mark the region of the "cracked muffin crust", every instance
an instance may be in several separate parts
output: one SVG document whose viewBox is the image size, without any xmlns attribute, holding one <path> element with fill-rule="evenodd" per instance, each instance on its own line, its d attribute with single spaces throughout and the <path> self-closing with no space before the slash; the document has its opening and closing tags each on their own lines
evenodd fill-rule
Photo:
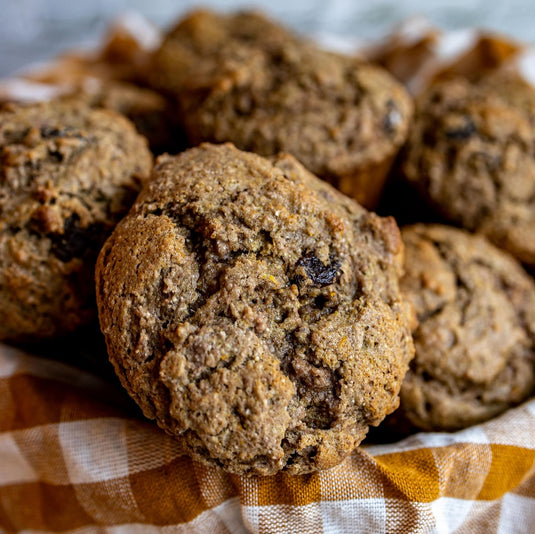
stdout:
<svg viewBox="0 0 535 534">
<path fill-rule="evenodd" d="M 202 145 L 177 156 L 160 156 L 152 176 L 127 216 L 121 221 L 100 252 L 96 272 L 97 296 L 101 326 L 106 338 L 110 358 L 125 388 L 141 407 L 145 415 L 179 438 L 186 452 L 196 459 L 215 464 L 235 473 L 270 475 L 282 470 L 295 474 L 331 467 L 346 457 L 365 436 L 369 425 L 376 425 L 398 405 L 398 390 L 413 352 L 410 307 L 400 299 L 398 283 L 402 259 L 402 245 L 395 220 L 374 215 L 314 176 L 288 154 L 268 159 L 238 150 L 232 145 Z"/>
<path fill-rule="evenodd" d="M 524 263 L 535 267 L 535 89 L 519 78 L 499 73 L 474 83 L 461 79 L 448 80 L 432 86 L 418 103 L 416 116 L 409 140 L 407 154 L 403 166 L 404 174 L 439 212 L 449 220 L 470 230 L 482 233 L 498 246 L 507 250 Z"/>
<path fill-rule="evenodd" d="M 283 151 L 293 155 L 312 172 L 370 208 L 377 203 L 388 171 L 400 147 L 405 141 L 412 112 L 412 101 L 401 84 L 382 68 L 361 62 L 354 58 L 321 50 L 258 14 L 247 13 L 225 16 L 198 10 L 180 22 L 166 37 L 152 64 L 152 83 L 157 87 L 177 96 L 181 108 L 186 132 L 193 146 L 202 141 L 221 142 L 230 141 L 240 148 L 267 156 Z"/>
<path fill-rule="evenodd" d="M 393 419 L 401 414 L 418 428 L 429 430 L 457 430 L 486 420 L 519 403 L 535 392 L 535 284 L 513 257 L 489 243 L 484 237 L 446 226 L 420 224 L 401 229 L 405 246 L 405 274 L 401 282 L 402 291 L 415 307 L 420 326 L 414 331 L 415 355 L 402 386 L 400 408 Z"/>
<path fill-rule="evenodd" d="M 28 106 L 6 105 L 0 110 L 0 302 L 0 340 L 29 341 L 62 335 L 89 321 L 96 313 L 94 298 L 94 265 L 99 250 L 112 228 L 134 200 L 142 180 L 150 173 L 152 159 L 144 138 L 137 134 L 132 124 L 120 115 L 110 111 L 96 110 L 74 103 L 52 102 Z"/>
</svg>

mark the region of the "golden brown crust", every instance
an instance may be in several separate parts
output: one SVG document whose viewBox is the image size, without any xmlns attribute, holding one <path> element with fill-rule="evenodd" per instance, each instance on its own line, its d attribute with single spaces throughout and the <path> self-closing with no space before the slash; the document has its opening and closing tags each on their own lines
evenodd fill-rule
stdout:
<svg viewBox="0 0 535 534">
<path fill-rule="evenodd" d="M 402 387 L 400 412 L 416 427 L 428 430 L 457 430 L 486 420 L 521 402 L 535 391 L 535 284 L 511 256 L 493 246 L 484 238 L 451 227 L 420 224 L 403 228 L 402 235 L 406 248 L 405 273 L 401 285 L 403 292 L 414 305 L 420 323 L 414 334 L 416 354 Z"/>
<path fill-rule="evenodd" d="M 231 145 L 203 145 L 174 157 L 160 157 L 152 179 L 141 194 L 128 216 L 120 223 L 100 254 L 96 276 L 100 319 L 112 362 L 124 385 L 146 414 L 179 438 L 190 455 L 237 473 L 271 474 L 283 469 L 297 474 L 330 467 L 341 461 L 364 438 L 369 425 L 376 425 L 397 406 L 398 391 L 413 349 L 410 334 L 410 308 L 400 299 L 398 285 L 403 249 L 395 222 L 370 213 L 306 171 L 294 158 L 282 154 L 270 160 L 240 151 Z"/>
<path fill-rule="evenodd" d="M 63 98 L 65 100 L 77 100 L 86 104 L 93 108 L 99 108 L 113 110 L 123 115 L 132 121 L 139 133 L 146 137 L 152 152 L 158 154 L 165 152 L 175 153 L 185 148 L 185 142 L 184 135 L 177 124 L 176 111 L 176 106 L 158 92 L 123 81 L 101 80 L 94 78 L 87 78 L 71 88 Z"/>
<path fill-rule="evenodd" d="M 360 62 L 353 58 L 323 51 L 258 14 L 244 13 L 224 17 L 203 11 L 193 13 L 168 34 L 161 47 L 154 57 L 152 82 L 156 86 L 177 96 L 182 108 L 185 127 L 192 145 L 204 141 L 220 142 L 231 141 L 240 148 L 266 156 L 282 151 L 290 153 L 313 172 L 369 206 L 376 203 L 387 173 L 398 150 L 405 140 L 412 111 L 412 102 L 403 87 L 381 68 Z"/>
<path fill-rule="evenodd" d="M 95 313 L 93 282 L 93 268 L 99 249 L 114 225 L 134 200 L 141 180 L 149 175 L 152 159 L 144 138 L 138 135 L 130 122 L 113 112 L 92 110 L 86 106 L 72 103 L 53 102 L 30 106 L 7 105 L 0 112 L 0 301 L 0 339 L 24 341 L 61 335 L 88 321 Z"/>
<path fill-rule="evenodd" d="M 403 166 L 405 177 L 417 187 L 443 216 L 467 229 L 483 233 L 498 246 L 509 251 L 521 261 L 531 266 L 535 265 L 535 89 L 519 79 L 494 75 L 474 83 L 459 78 L 436 84 L 420 100 L 414 126 L 408 144 L 407 156 Z"/>
</svg>

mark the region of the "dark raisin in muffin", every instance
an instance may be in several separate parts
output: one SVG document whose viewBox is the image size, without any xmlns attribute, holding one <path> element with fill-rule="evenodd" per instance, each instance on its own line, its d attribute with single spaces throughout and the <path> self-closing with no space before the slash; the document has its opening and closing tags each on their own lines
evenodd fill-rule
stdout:
<svg viewBox="0 0 535 534">
<path fill-rule="evenodd" d="M 29 341 L 62 335 L 87 322 L 96 315 L 94 296 L 94 265 L 100 248 L 114 226 L 130 207 L 140 187 L 140 181 L 148 176 L 153 163 L 145 140 L 128 120 L 111 111 L 94 110 L 77 102 L 53 102 L 28 106 L 6 105 L 0 110 L 0 301 L 0 340 Z"/>
<path fill-rule="evenodd" d="M 394 219 L 375 216 L 304 169 L 292 156 L 280 155 L 270 159 L 239 151 L 232 145 L 203 145 L 176 156 L 161 156 L 152 177 L 127 216 L 119 224 L 100 253 L 96 274 L 99 315 L 111 360 L 123 384 L 146 415 L 179 439 L 190 456 L 237 473 L 272 474 L 284 469 L 290 473 L 304 473 L 333 466 L 347 456 L 363 439 L 370 425 L 376 425 L 398 405 L 398 390 L 413 352 L 411 335 L 411 308 L 401 299 L 398 284 L 402 259 L 402 243 Z"/>
<path fill-rule="evenodd" d="M 187 17 L 168 33 L 161 47 L 154 56 L 151 71 L 151 84 L 177 98 L 182 110 L 185 130 L 192 145 L 204 141 L 221 142 L 230 141 L 240 148 L 267 156 L 283 151 L 293 155 L 310 170 L 369 207 L 375 206 L 394 158 L 407 136 L 412 110 L 412 102 L 402 85 L 383 69 L 351 57 L 324 51 L 257 13 L 241 13 L 224 16 L 205 11 L 197 11 Z"/>
</svg>

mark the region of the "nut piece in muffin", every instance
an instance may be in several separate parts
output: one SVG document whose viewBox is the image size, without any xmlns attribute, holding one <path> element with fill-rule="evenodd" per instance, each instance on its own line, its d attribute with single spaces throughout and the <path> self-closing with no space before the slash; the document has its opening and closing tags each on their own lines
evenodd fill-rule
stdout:
<svg viewBox="0 0 535 534">
<path fill-rule="evenodd" d="M 244 13 L 224 16 L 205 11 L 197 11 L 184 19 L 167 34 L 161 47 L 153 57 L 151 83 L 156 87 L 176 96 L 180 105 L 185 129 L 192 145 L 204 141 L 221 142 L 230 141 L 240 148 L 267 156 L 283 151 L 291 154 L 311 171 L 368 207 L 376 205 L 393 160 L 407 136 L 412 110 L 412 102 L 402 85 L 383 69 L 347 56 L 324 51 L 258 14 Z"/>
<path fill-rule="evenodd" d="M 486 420 L 523 401 L 535 391 L 535 284 L 513 257 L 489 243 L 484 237 L 446 226 L 421 224 L 402 228 L 402 236 L 405 246 L 405 274 L 401 282 L 402 291 L 414 306 L 420 324 L 413 334 L 416 352 L 402 386 L 400 410 L 392 417 L 402 415 L 416 427 L 427 430 L 457 430 Z"/>
<path fill-rule="evenodd" d="M 522 262 L 535 267 L 535 89 L 519 77 L 497 73 L 476 83 L 457 78 L 436 84 L 426 92 L 418 103 L 414 127 L 410 136 L 407 153 L 403 166 L 403 174 L 443 216 L 464 228 L 484 234 L 496 245 L 507 250 Z"/>
<path fill-rule="evenodd" d="M 295 474 L 331 467 L 343 460 L 364 438 L 370 425 L 376 425 L 398 405 L 398 391 L 414 349 L 410 332 L 413 310 L 401 299 L 398 284 L 402 261 L 402 241 L 393 218 L 379 218 L 313 175 L 288 154 L 269 159 L 237 150 L 233 145 L 202 145 L 174 157 L 160 156 L 153 173 L 128 215 L 119 223 L 99 255 L 96 272 L 97 297 L 101 327 L 107 341 L 109 356 L 124 386 L 149 418 L 179 439 L 188 455 L 235 473 L 270 475 L 282 470 Z"/>
<path fill-rule="evenodd" d="M 29 341 L 60 336 L 87 322 L 96 315 L 94 296 L 94 264 L 99 250 L 113 227 L 129 208 L 139 189 L 141 180 L 149 175 L 153 160 L 145 140 L 127 119 L 111 111 L 93 110 L 79 103 L 51 102 L 27 106 L 5 105 L 0 111 L 0 302 L 0 340 Z"/>
</svg>

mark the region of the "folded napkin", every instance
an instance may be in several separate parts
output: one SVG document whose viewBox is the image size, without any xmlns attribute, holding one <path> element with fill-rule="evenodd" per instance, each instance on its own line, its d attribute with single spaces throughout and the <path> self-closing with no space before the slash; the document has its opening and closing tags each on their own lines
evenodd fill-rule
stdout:
<svg viewBox="0 0 535 534">
<path fill-rule="evenodd" d="M 479 533 L 527 533 L 535 530 L 535 399 L 487 423 L 454 433 L 420 433 L 393 444 L 360 446 L 344 463 L 328 471 L 300 476 L 247 477 L 232 475 L 183 457 L 176 441 L 143 417 L 114 380 L 100 378 L 86 371 L 0 344 L 0 527 L 5 533 L 22 532 L 35 534 L 44 532 L 136 534 L 169 533 L 301 533 Z"/>
</svg>

